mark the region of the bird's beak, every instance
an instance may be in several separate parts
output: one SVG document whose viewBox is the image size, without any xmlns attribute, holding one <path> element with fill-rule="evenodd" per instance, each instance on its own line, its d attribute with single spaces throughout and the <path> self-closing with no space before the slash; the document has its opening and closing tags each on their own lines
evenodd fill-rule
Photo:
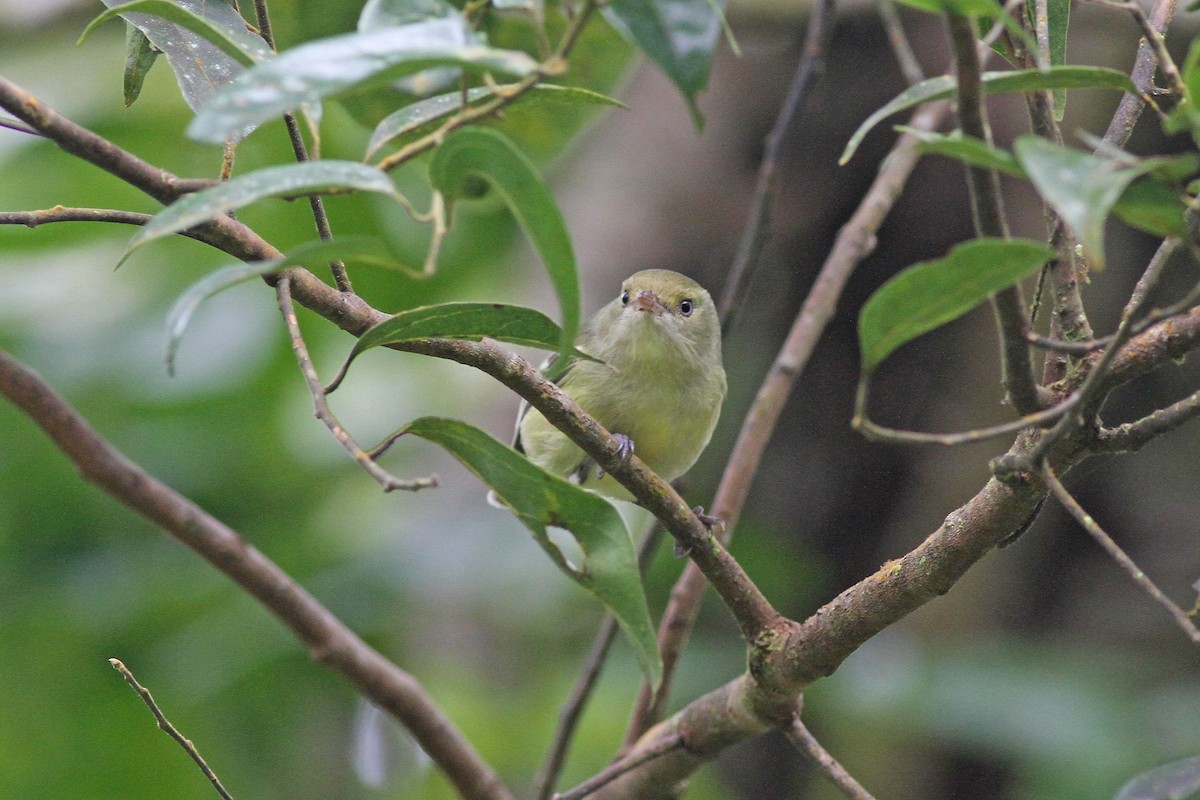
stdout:
<svg viewBox="0 0 1200 800">
<path fill-rule="evenodd" d="M 643 290 L 637 293 L 635 300 L 635 307 L 637 311 L 642 311 L 649 312 L 655 316 L 660 316 L 666 312 L 666 309 L 654 292 L 647 290 Z"/>
</svg>

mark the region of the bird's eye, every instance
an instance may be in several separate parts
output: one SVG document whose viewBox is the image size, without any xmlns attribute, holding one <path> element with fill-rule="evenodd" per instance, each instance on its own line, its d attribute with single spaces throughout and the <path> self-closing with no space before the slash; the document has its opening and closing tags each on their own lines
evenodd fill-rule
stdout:
<svg viewBox="0 0 1200 800">
<path fill-rule="evenodd" d="M 693 311 L 693 301 L 689 299 L 684 299 L 679 303 L 680 314 L 685 317 L 687 317 L 691 315 Z"/>
<path fill-rule="evenodd" d="M 621 296 L 620 295 L 621 302 L 623 306 L 628 305 L 629 300 L 630 298 L 628 290 L 623 290 Z"/>
</svg>

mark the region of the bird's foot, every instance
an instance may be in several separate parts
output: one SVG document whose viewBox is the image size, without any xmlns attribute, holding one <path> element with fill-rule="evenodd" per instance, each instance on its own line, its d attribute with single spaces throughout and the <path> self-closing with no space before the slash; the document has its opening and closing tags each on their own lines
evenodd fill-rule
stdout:
<svg viewBox="0 0 1200 800">
<path fill-rule="evenodd" d="M 695 515 L 710 532 L 715 528 L 725 529 L 725 521 L 718 517 L 705 513 L 703 506 L 696 506 L 692 510 Z M 682 546 L 677 540 L 674 545 L 673 553 L 675 557 L 680 558 L 686 557 L 690 551 Z"/>
<path fill-rule="evenodd" d="M 618 449 L 617 453 L 622 462 L 628 462 L 634 453 L 634 442 L 629 436 L 619 433 L 612 434 L 618 443 Z M 603 478 L 605 473 L 602 467 L 597 467 L 597 479 Z"/>
</svg>

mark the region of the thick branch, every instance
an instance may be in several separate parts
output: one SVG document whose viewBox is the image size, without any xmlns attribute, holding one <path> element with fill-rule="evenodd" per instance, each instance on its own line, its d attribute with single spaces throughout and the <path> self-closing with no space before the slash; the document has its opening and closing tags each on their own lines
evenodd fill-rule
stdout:
<svg viewBox="0 0 1200 800">
<path fill-rule="evenodd" d="M 401 720 L 464 797 L 482 800 L 508 800 L 510 795 L 497 776 L 414 679 L 365 643 L 287 574 L 234 531 L 133 463 L 90 427 L 68 403 L 31 370 L 0 349 L 0 392 L 32 418 L 67 456 L 85 478 L 182 541 L 253 595 L 307 646 L 312 656 L 343 676 L 366 697 Z"/>
</svg>

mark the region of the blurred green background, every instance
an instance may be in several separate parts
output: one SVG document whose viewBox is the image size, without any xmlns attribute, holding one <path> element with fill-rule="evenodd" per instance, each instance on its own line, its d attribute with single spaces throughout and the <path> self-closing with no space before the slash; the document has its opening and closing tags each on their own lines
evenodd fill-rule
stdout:
<svg viewBox="0 0 1200 800">
<path fill-rule="evenodd" d="M 558 573 L 514 520 L 483 503 L 484 487 L 435 446 L 405 439 L 385 459 L 400 477 L 438 473 L 440 489 L 384 496 L 315 420 L 269 289 L 251 282 L 205 303 L 184 338 L 174 379 L 164 373 L 165 314 L 182 289 L 225 261 L 190 239 L 156 243 L 113 272 L 131 229 L 74 224 L 0 229 L 0 345 L 35 367 L 123 452 L 227 523 L 290 572 L 355 630 L 417 677 L 518 792 L 528 787 L 601 614 L 597 604 Z M 0 797 L 209 798 L 213 791 L 106 662 L 116 656 L 129 665 L 238 798 L 444 798 L 453 792 L 404 734 L 373 714 L 258 607 L 195 555 L 84 482 L 30 421 L 0 402 Z M 809 726 L 863 783 L 881 798 L 1107 798 L 1132 774 L 1200 751 L 1200 666 L 1194 648 L 1051 503 L 1018 545 L 990 556 L 950 593 L 876 638 L 806 696 Z M 745 54 L 735 59 L 722 44 L 697 133 L 681 98 L 600 23 L 577 62 L 584 84 L 613 89 L 631 108 L 594 119 L 514 118 L 506 123 L 545 164 L 574 236 L 590 314 L 636 269 L 668 265 L 719 290 L 741 229 L 762 145 L 799 54 L 804 9 L 745 0 L 730 9 Z M 737 533 L 733 551 L 782 612 L 800 618 L 881 563 L 910 549 L 983 484 L 996 443 L 948 451 L 867 445 L 847 427 L 857 366 L 853 329 L 858 306 L 891 273 L 971 235 L 958 166 L 926 160 L 849 290 L 788 408 Z M 692 475 L 690 498 L 707 504 L 748 402 L 836 234 L 867 186 L 893 134 L 877 131 L 846 169 L 835 160 L 854 125 L 904 86 L 870 7 L 841 8 L 826 76 L 787 142 L 774 232 L 748 304 L 726 345 L 731 392 L 716 439 Z M 70 117 L 182 176 L 214 176 L 221 152 L 183 139 L 189 114 L 163 62 L 132 109 L 121 107 L 122 26 L 112 22 L 78 48 L 73 43 L 100 3 L 0 1 L 0 71 Z M 1134 457 L 1086 464 L 1068 481 L 1083 502 L 1169 594 L 1187 606 L 1198 571 L 1196 430 L 1184 429 Z M 979 311 L 903 350 L 874 384 L 878 420 L 946 431 L 1004 418 L 989 316 Z M 422 414 L 455 415 L 506 439 L 517 399 L 481 374 L 449 363 L 372 350 L 332 401 L 340 420 L 367 444 Z M 556 309 L 541 269 L 498 205 L 486 201 L 461 211 L 437 276 L 425 282 L 362 268 L 351 272 L 358 292 L 384 311 L 444 300 L 498 300 Z M 154 210 L 153 202 L 36 138 L 0 129 L 0 210 L 70 205 Z M 837 797 L 782 740 L 769 735 L 739 746 L 694 779 L 689 799 Z M 638 684 L 637 666 L 620 641 L 568 762 L 564 788 L 601 768 L 619 743 Z M 745 665 L 735 625 L 711 598 L 688 648 L 673 700 L 678 705 L 737 675 Z M 1072 23 L 1072 59 L 1127 69 L 1138 35 L 1124 15 L 1081 7 Z M 1114 229 L 1109 269 L 1086 289 L 1098 329 L 1109 327 L 1155 243 Z M 276 38 L 284 45 L 352 29 L 358 3 L 273 2 Z M 1105 418 L 1127 419 L 1192 390 L 1197 371 L 1185 363 L 1124 391 Z M 238 215 L 280 248 L 313 238 L 306 203 L 267 202 Z M 324 155 L 356 159 L 370 131 L 333 103 L 322 128 Z M 330 375 L 352 340 L 303 310 L 300 318 L 319 371 Z M 281 124 L 270 124 L 239 149 L 237 171 L 290 159 Z M 1065 129 L 1102 132 L 1115 96 L 1073 94 Z M 937 20 L 903 15 L 931 75 L 947 58 Z M 370 231 L 376 210 L 356 197 L 328 200 L 335 232 Z M 647 581 L 656 618 L 681 564 L 662 547 Z M 1010 206 L 1017 231 L 1040 236 L 1041 208 L 1014 183 Z M 1020 104 L 994 103 L 999 139 L 1021 131 Z M 1180 145 L 1157 140 L 1147 119 L 1132 145 L 1144 152 Z M 396 175 L 421 206 L 419 166 Z"/>
</svg>

